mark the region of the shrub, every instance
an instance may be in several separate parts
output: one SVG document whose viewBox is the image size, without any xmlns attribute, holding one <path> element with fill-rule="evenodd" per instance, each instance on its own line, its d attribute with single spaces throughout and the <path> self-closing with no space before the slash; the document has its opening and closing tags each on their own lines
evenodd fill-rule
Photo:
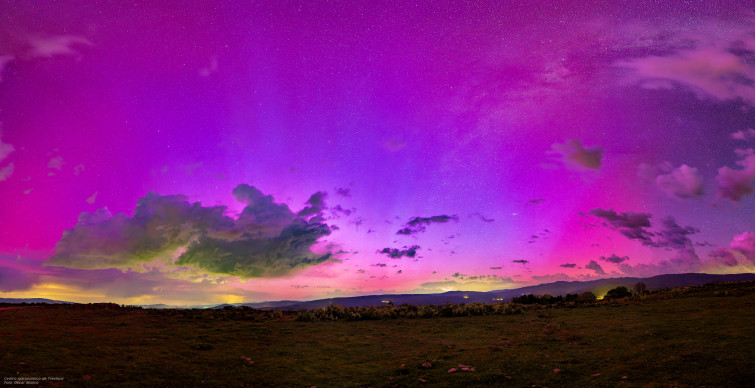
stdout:
<svg viewBox="0 0 755 388">
<path fill-rule="evenodd" d="M 580 294 L 577 298 L 577 302 L 582 303 L 591 303 L 596 301 L 597 299 L 596 295 L 593 292 L 589 291 L 585 291 Z"/>
<path fill-rule="evenodd" d="M 626 297 L 631 296 L 631 292 L 627 287 L 623 286 L 618 286 L 608 291 L 608 292 L 605 297 L 605 299 L 618 299 Z"/>
</svg>

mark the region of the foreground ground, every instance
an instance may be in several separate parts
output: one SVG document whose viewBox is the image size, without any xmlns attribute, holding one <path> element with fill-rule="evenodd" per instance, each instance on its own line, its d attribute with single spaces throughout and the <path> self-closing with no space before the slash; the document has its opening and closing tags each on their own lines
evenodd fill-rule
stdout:
<svg viewBox="0 0 755 388">
<path fill-rule="evenodd" d="M 572 308 L 527 309 L 522 314 L 447 318 L 393 319 L 370 321 L 297 322 L 292 315 L 258 322 L 235 318 L 234 311 L 206 311 L 191 313 L 173 310 L 147 310 L 106 307 L 43 306 L 0 309 L 0 373 L 6 385 L 23 382 L 47 386 L 283 386 L 287 387 L 388 386 L 550 386 L 689 387 L 755 386 L 755 287 L 752 282 L 736 285 L 696 288 L 674 297 L 636 299 Z"/>
</svg>

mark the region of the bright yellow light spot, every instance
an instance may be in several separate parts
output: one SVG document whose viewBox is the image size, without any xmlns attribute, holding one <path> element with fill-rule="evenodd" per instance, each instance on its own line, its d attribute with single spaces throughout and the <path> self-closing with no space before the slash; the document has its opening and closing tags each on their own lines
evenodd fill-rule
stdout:
<svg viewBox="0 0 755 388">
<path fill-rule="evenodd" d="M 223 295 L 218 295 L 218 298 L 224 303 L 229 304 L 240 303 L 244 302 L 244 297 L 239 295 L 227 294 L 221 294 Z"/>
<path fill-rule="evenodd" d="M 464 299 L 468 299 L 470 297 L 466 295 L 463 296 Z"/>
</svg>

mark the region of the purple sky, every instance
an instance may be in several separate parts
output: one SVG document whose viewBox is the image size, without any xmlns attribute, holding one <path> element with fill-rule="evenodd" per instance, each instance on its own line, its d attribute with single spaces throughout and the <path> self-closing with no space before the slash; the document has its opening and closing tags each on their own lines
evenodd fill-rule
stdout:
<svg viewBox="0 0 755 388">
<path fill-rule="evenodd" d="M 755 270 L 755 16 L 749 1 L 670 3 L 631 1 L 480 2 L 451 5 L 440 2 L 192 2 L 163 2 L 159 5 L 66 1 L 51 3 L 11 1 L 0 6 L 0 264 L 0 297 L 41 297 L 86 302 L 201 304 L 280 299 L 306 299 L 379 293 L 504 289 L 551 281 L 684 272 L 733 273 Z"/>
</svg>

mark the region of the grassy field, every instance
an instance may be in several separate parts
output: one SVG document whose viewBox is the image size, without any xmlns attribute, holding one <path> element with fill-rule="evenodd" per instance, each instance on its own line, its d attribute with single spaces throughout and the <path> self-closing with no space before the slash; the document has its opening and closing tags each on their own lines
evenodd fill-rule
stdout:
<svg viewBox="0 0 755 388">
<path fill-rule="evenodd" d="M 0 373 L 6 386 L 25 378 L 55 378 L 64 380 L 27 380 L 40 386 L 281 386 L 285 387 L 396 386 L 504 386 L 519 387 L 548 386 L 688 387 L 755 386 L 755 283 L 743 283 L 690 288 L 681 291 L 579 307 L 527 308 L 521 314 L 454 317 L 317 322 L 296 322 L 294 313 L 281 316 L 271 313 L 248 316 L 232 310 L 197 311 L 147 310 L 109 306 L 76 306 L 54 305 L 38 307 L 0 308 Z"/>
</svg>

